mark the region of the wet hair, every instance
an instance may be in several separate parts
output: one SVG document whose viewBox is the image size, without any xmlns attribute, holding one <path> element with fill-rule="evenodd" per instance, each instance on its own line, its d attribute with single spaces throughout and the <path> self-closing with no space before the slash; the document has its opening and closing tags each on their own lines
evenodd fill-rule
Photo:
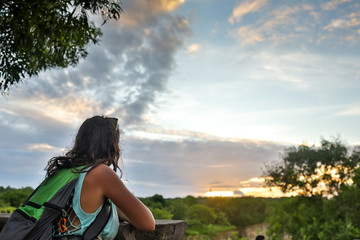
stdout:
<svg viewBox="0 0 360 240">
<path fill-rule="evenodd" d="M 83 167 L 72 171 L 77 172 L 86 172 L 85 169 L 89 167 L 95 167 L 101 164 L 105 164 L 112 167 L 115 172 L 119 169 L 121 174 L 121 170 L 118 165 L 118 162 L 121 156 L 121 152 L 119 143 L 120 139 L 120 132 L 116 118 L 112 118 L 100 116 L 95 116 L 86 120 L 85 120 L 79 129 L 74 142 L 74 146 L 63 156 L 54 157 L 50 159 L 45 170 L 47 171 L 46 178 L 54 175 L 59 169 L 68 168 Z"/>
</svg>

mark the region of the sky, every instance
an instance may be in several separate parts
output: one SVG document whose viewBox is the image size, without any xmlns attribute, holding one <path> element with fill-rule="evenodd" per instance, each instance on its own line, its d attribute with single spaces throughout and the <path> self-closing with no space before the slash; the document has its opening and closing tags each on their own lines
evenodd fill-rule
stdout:
<svg viewBox="0 0 360 240">
<path fill-rule="evenodd" d="M 52 157 L 64 154 L 71 147 L 78 128 L 85 119 L 97 115 L 118 117 L 123 134 L 121 139 L 123 179 L 128 188 L 137 196 L 144 197 L 160 194 L 167 198 L 192 196 L 254 196 L 275 197 L 281 195 L 276 189 L 270 190 L 263 185 L 262 178 L 265 165 L 279 160 L 287 147 L 301 144 L 318 145 L 322 138 L 329 139 L 339 136 L 350 146 L 360 144 L 360 84 L 360 2 L 355 0 L 311 0 L 305 1 L 247 0 L 122 0 L 123 11 L 120 21 L 110 21 L 101 27 L 103 34 L 99 45 L 88 45 L 89 55 L 76 66 L 46 71 L 11 88 L 9 93 L 0 97 L 0 185 L 15 187 L 36 186 L 44 179 L 46 162 Z M 93 18 L 100 25 L 102 20 Z"/>
</svg>

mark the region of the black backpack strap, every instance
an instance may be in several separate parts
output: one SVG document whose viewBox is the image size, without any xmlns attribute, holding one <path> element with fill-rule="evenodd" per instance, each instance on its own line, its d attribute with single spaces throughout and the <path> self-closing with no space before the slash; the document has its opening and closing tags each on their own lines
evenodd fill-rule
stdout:
<svg viewBox="0 0 360 240">
<path fill-rule="evenodd" d="M 108 198 L 106 198 L 102 207 L 102 208 L 99 213 L 96 217 L 95 219 L 87 229 L 83 235 L 83 239 L 86 240 L 91 240 L 96 239 L 96 238 L 101 232 L 107 223 L 110 217 L 112 207 L 110 202 Z"/>
</svg>

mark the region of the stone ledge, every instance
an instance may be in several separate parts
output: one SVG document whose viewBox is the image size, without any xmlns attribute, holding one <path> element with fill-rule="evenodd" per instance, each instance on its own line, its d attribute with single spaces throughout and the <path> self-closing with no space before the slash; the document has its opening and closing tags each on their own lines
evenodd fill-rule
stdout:
<svg viewBox="0 0 360 240">
<path fill-rule="evenodd" d="M 115 240 L 183 240 L 185 236 L 185 233 L 187 225 L 185 221 L 179 220 L 156 220 L 156 227 L 154 232 L 144 232 L 137 229 L 128 223 L 125 222 L 120 224 L 120 228 Z M 0 213 L 0 232 L 3 227 L 11 214 L 6 214 Z"/>
</svg>

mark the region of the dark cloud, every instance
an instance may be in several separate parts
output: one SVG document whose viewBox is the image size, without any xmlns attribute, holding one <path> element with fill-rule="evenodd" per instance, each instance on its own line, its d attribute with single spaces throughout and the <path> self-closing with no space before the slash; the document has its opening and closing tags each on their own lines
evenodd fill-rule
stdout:
<svg viewBox="0 0 360 240">
<path fill-rule="evenodd" d="M 270 142 L 237 141 L 203 140 L 165 141 L 135 138 L 125 135 L 122 144 L 124 164 L 124 178 L 132 191 L 139 196 L 149 196 L 158 193 L 168 197 L 185 196 L 189 194 L 196 195 L 206 192 L 210 188 L 222 190 L 225 188 L 230 189 L 236 189 L 242 187 L 242 182 L 261 175 L 261 168 L 264 163 L 278 159 L 278 155 L 286 146 Z M 0 158 L 3 167 L 0 171 L 2 185 L 22 186 L 26 184 L 34 187 L 44 178 L 44 168 L 49 158 L 61 153 L 59 149 L 70 145 L 76 131 L 70 124 L 60 122 L 55 119 L 37 112 L 39 114 L 31 115 L 35 112 L 14 105 L 12 112 L 23 112 L 18 116 L 3 110 L 0 115 L 0 130 L 2 134 L 0 140 L 1 151 Z M 55 148 L 48 151 L 42 151 L 38 149 L 29 149 L 29 145 L 47 143 Z"/>
<path fill-rule="evenodd" d="M 20 99 L 36 98 L 40 96 L 49 99 L 61 101 L 65 98 L 74 101 L 78 99 L 89 99 L 95 102 L 91 114 L 103 114 L 106 109 L 112 109 L 113 115 L 118 115 L 123 121 L 122 125 L 137 124 L 142 122 L 144 113 L 146 113 L 151 105 L 156 104 L 157 96 L 167 89 L 167 82 L 175 66 L 174 58 L 175 54 L 182 46 L 185 38 L 191 33 L 186 20 L 182 17 L 171 14 L 168 10 L 179 4 L 174 2 L 170 3 L 160 0 L 150 2 L 139 0 L 137 1 L 123 1 L 125 12 L 119 22 L 111 21 L 101 27 L 104 34 L 99 45 L 88 47 L 89 56 L 76 66 L 63 70 L 54 70 L 43 73 L 38 77 L 34 78 L 11 93 Z"/>
<path fill-rule="evenodd" d="M 236 190 L 232 192 L 235 194 L 233 195 L 238 196 L 244 196 L 244 193 L 238 190 Z"/>
<path fill-rule="evenodd" d="M 220 181 L 211 181 L 213 182 L 209 182 L 209 184 L 214 185 L 222 184 L 224 182 Z"/>
<path fill-rule="evenodd" d="M 279 155 L 278 155 L 286 146 L 270 142 L 259 143 L 248 141 L 242 141 L 236 142 L 211 140 L 197 141 L 191 141 L 189 140 L 180 142 L 155 140 L 135 139 L 125 139 L 126 144 L 123 146 L 124 154 L 124 172 L 135 179 L 142 181 L 154 182 L 175 187 L 182 187 L 187 192 L 178 192 L 178 194 L 193 193 L 204 193 L 211 187 L 213 190 L 234 189 L 244 186 L 240 183 L 254 177 L 259 177 L 262 173 L 261 167 L 267 162 L 277 160 Z M 154 193 L 161 193 L 167 195 L 168 188 L 164 188 L 156 186 L 150 186 Z"/>
<path fill-rule="evenodd" d="M 29 80 L 18 86 L 12 88 L 9 97 L 1 99 L 0 114 L 0 144 L 2 151 L 0 155 L 0 160 L 4 168 L 0 169 L 1 183 L 16 186 L 18 182 L 26 180 L 30 185 L 35 182 L 27 180 L 32 177 L 38 182 L 43 177 L 42 170 L 50 157 L 59 154 L 59 149 L 70 146 L 77 128 L 82 120 L 95 114 L 104 114 L 109 113 L 119 117 L 124 125 L 143 124 L 143 115 L 148 111 L 150 106 L 155 104 L 159 95 L 167 89 L 167 83 L 175 66 L 174 58 L 177 51 L 182 47 L 184 40 L 190 33 L 190 29 L 184 17 L 173 15 L 170 11 L 179 4 L 172 1 L 171 6 L 165 1 L 160 0 L 150 1 L 138 0 L 134 1 L 126 0 L 123 4 L 125 12 L 119 22 L 111 21 L 101 27 L 104 34 L 99 45 L 88 47 L 89 55 L 76 66 L 65 69 L 56 69 L 42 73 L 37 77 Z M 183 182 L 182 178 L 173 178 L 171 173 L 153 169 L 151 174 L 156 174 L 160 178 L 172 178 L 167 184 L 178 185 Z M 54 149 L 45 152 L 40 149 L 31 150 L 27 147 L 40 144 L 46 144 Z M 135 176 L 136 181 L 141 181 L 146 179 L 148 169 L 139 166 L 138 170 L 143 173 Z M 19 175 L 25 168 L 28 173 Z M 158 180 L 155 185 L 159 184 Z"/>
</svg>

